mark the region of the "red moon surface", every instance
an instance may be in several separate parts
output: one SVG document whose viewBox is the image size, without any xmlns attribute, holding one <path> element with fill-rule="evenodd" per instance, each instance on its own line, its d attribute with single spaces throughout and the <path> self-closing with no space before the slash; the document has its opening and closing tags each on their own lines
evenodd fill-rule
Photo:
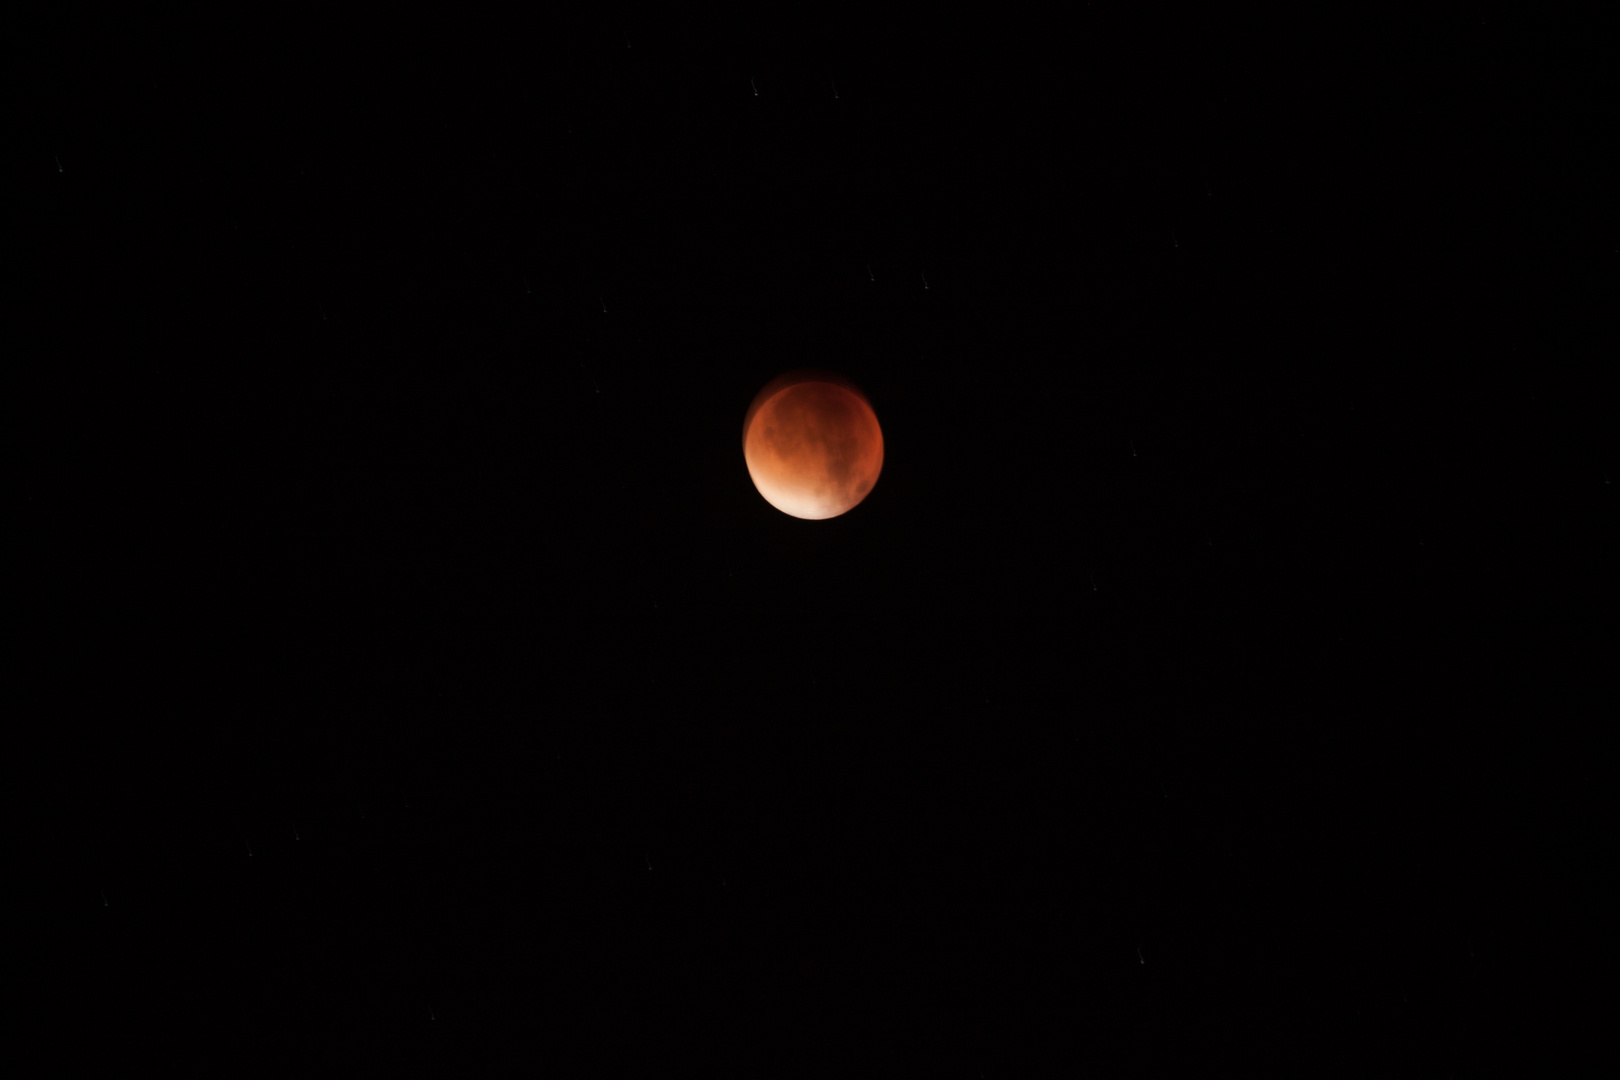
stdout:
<svg viewBox="0 0 1620 1080">
<path fill-rule="evenodd" d="M 883 437 L 875 412 L 863 394 L 847 380 L 829 372 L 805 370 L 788 373 L 773 380 L 757 394 L 744 417 L 743 448 L 748 471 L 758 491 L 771 506 L 797 519 L 820 520 L 841 516 L 860 503 L 876 485 L 884 458 Z"/>
</svg>

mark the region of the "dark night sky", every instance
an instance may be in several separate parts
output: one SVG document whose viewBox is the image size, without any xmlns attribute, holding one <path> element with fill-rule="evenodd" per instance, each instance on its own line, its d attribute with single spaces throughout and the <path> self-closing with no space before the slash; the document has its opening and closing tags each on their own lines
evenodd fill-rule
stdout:
<svg viewBox="0 0 1620 1080">
<path fill-rule="evenodd" d="M 1615 571 L 1614 250 L 1611 65 L 1599 61 L 1597 28 L 1547 27 L 1480 4 L 1397 26 L 1129 21 L 1087 4 L 1064 26 L 994 18 L 548 14 L 531 23 L 62 26 L 34 54 L 26 209 L 47 235 L 21 325 L 42 324 L 8 405 L 22 534 L 25 730 L 45 732 L 24 811 L 49 868 L 29 877 L 66 933 L 49 957 L 76 1048 L 248 1077 L 302 1071 L 750 1076 L 1485 1075 L 1595 1023 L 1599 1006 L 1569 991 L 1605 964 L 1596 821 L 1611 813 Z M 765 381 L 798 365 L 838 369 L 868 391 L 888 440 L 884 475 L 861 507 L 827 523 L 787 519 L 753 492 L 740 452 L 742 412 Z"/>
</svg>

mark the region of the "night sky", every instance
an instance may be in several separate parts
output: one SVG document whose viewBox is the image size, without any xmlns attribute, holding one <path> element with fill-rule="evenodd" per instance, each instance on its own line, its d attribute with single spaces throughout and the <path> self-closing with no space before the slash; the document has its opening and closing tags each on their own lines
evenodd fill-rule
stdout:
<svg viewBox="0 0 1620 1080">
<path fill-rule="evenodd" d="M 1617 647 L 1615 357 L 1614 71 L 1598 28 L 1536 24 L 1499 6 L 1466 5 L 1396 25 L 1129 17 L 1087 4 L 1050 23 L 1003 16 L 639 13 L 582 5 L 523 21 L 63 24 L 41 37 L 25 87 L 19 212 L 46 235 L 15 316 L 8 408 L 18 589 L 22 832 L 44 860 L 23 877 L 63 936 L 41 939 L 67 1051 L 221 1075 L 867 1076 L 1508 1075 L 1600 1021 L 1603 1006 L 1573 989 L 1613 965 L 1612 754 Z M 801 366 L 835 369 L 865 389 L 887 439 L 883 476 L 861 506 L 828 522 L 787 518 L 753 490 L 740 451 L 744 409 L 771 377 Z"/>
</svg>

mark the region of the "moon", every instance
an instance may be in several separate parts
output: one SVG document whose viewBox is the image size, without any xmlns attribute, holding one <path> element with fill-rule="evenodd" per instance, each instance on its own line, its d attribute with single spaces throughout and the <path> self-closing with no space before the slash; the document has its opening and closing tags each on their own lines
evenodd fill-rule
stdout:
<svg viewBox="0 0 1620 1080">
<path fill-rule="evenodd" d="M 882 432 L 875 413 L 866 397 L 849 380 L 830 372 L 806 369 L 789 372 L 771 381 L 755 396 L 746 414 L 743 429 L 743 452 L 748 471 L 757 490 L 770 505 L 790 516 L 805 520 L 822 520 L 841 516 L 862 502 L 875 486 L 882 468 L 884 449 Z"/>
</svg>

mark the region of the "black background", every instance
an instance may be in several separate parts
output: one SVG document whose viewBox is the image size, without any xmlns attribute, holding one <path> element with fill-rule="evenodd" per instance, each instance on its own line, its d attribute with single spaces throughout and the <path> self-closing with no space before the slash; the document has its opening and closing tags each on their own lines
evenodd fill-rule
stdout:
<svg viewBox="0 0 1620 1080">
<path fill-rule="evenodd" d="M 1126 16 L 1085 4 L 1050 24 L 1013 17 L 566 12 L 517 21 L 66 23 L 41 34 L 22 96 L 34 129 L 25 210 L 47 233 L 18 325 L 31 326 L 10 424 L 19 473 L 25 739 L 23 829 L 51 859 L 31 881 L 68 931 L 46 947 L 72 1050 L 247 1076 L 306 1070 L 824 1076 L 1512 1074 L 1597 1022 L 1600 998 L 1573 989 L 1610 965 L 1595 823 L 1610 813 L 1616 456 L 1611 412 L 1616 230 L 1602 27 L 1542 25 L 1503 7 L 1457 5 L 1406 23 Z M 863 505 L 825 523 L 788 519 L 753 491 L 739 452 L 743 409 L 769 378 L 800 365 L 838 369 L 868 392 L 887 436 L 883 477 Z"/>
</svg>

